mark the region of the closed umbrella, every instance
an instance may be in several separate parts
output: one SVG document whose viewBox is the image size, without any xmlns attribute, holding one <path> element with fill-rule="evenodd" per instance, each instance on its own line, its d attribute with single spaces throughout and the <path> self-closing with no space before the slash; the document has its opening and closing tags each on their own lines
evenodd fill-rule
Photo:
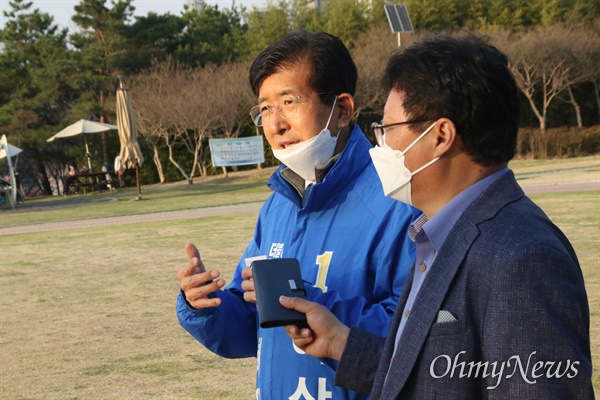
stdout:
<svg viewBox="0 0 600 400">
<path fill-rule="evenodd" d="M 90 154 L 87 141 L 87 135 L 97 133 L 118 129 L 119 128 L 115 125 L 103 123 L 82 119 L 65 128 L 48 139 L 47 142 L 52 142 L 58 139 L 67 138 L 79 135 L 83 135 L 85 140 L 86 154 L 88 161 L 88 166 L 90 171 L 92 170 L 91 165 Z"/>
<path fill-rule="evenodd" d="M 136 173 L 136 181 L 138 192 L 138 200 L 142 200 L 139 176 L 139 168 L 143 163 L 144 159 L 139 146 L 137 138 L 138 129 L 133 108 L 128 90 L 124 85 L 120 76 L 117 90 L 116 99 L 117 111 L 116 109 L 117 118 L 118 132 L 121 146 L 120 155 L 121 162 L 125 168 L 131 168 L 135 167 Z"/>
<path fill-rule="evenodd" d="M 10 185 L 7 189 L 7 199 L 13 209 L 15 207 L 17 199 L 17 185 L 11 158 L 22 151 L 21 149 L 15 146 L 9 145 L 5 134 L 0 137 L 0 158 L 7 158 L 8 167 L 10 179 Z"/>
</svg>

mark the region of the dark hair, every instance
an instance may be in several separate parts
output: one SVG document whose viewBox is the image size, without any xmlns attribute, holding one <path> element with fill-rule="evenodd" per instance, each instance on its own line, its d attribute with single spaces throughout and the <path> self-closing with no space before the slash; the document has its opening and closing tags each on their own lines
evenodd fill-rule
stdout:
<svg viewBox="0 0 600 400">
<path fill-rule="evenodd" d="M 264 80 L 281 69 L 305 62 L 309 63 L 312 69 L 308 84 L 313 89 L 319 93 L 328 93 L 328 96 L 321 96 L 322 99 L 331 98 L 340 93 L 348 93 L 354 96 L 357 78 L 357 69 L 348 50 L 341 40 L 334 36 L 323 32 L 316 33 L 304 31 L 299 31 L 287 35 L 267 47 L 255 58 L 250 68 L 249 79 L 253 92 L 257 96 Z"/>
<path fill-rule="evenodd" d="M 486 166 L 505 163 L 514 157 L 520 112 L 520 105 L 517 86 L 508 66 L 508 57 L 498 49 L 488 44 L 486 38 L 437 36 L 414 44 L 403 50 L 398 50 L 391 56 L 384 75 L 383 82 L 384 88 L 389 91 L 393 89 L 404 93 L 403 106 L 408 119 L 415 119 L 431 121 L 444 117 L 453 121 L 463 144 L 463 150 L 476 162 Z M 414 126 L 420 129 L 426 124 L 422 124 Z"/>
</svg>

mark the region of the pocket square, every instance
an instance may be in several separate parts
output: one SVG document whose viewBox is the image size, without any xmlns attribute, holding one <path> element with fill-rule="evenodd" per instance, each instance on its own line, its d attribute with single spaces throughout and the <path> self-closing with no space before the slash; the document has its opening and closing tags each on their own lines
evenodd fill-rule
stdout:
<svg viewBox="0 0 600 400">
<path fill-rule="evenodd" d="M 436 323 L 445 323 L 449 322 L 456 321 L 456 319 L 449 311 L 445 310 L 440 310 L 437 316 Z"/>
</svg>

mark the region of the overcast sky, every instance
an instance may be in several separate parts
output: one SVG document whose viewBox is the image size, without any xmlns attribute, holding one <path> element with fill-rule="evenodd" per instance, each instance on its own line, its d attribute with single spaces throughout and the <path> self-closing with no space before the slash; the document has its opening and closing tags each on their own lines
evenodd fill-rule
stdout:
<svg viewBox="0 0 600 400">
<path fill-rule="evenodd" d="M 74 32 L 76 27 L 71 18 L 74 13 L 74 8 L 81 0 L 30 0 L 33 4 L 31 9 L 38 9 L 42 12 L 46 12 L 54 17 L 54 22 L 60 26 L 69 28 L 69 32 Z M 158 14 L 170 13 L 176 15 L 180 15 L 186 2 L 185 0 L 135 0 L 131 3 L 135 8 L 134 16 L 145 16 L 150 12 L 154 12 Z M 252 6 L 261 7 L 266 3 L 266 0 L 235 0 L 236 7 L 241 5 L 251 9 Z M 4 28 L 5 20 L 3 12 L 10 9 L 9 0 L 0 0 L 0 29 Z M 205 3 L 218 5 L 220 9 L 227 8 L 231 8 L 232 0 L 205 0 Z M 110 0 L 105 3 L 110 8 Z"/>
</svg>

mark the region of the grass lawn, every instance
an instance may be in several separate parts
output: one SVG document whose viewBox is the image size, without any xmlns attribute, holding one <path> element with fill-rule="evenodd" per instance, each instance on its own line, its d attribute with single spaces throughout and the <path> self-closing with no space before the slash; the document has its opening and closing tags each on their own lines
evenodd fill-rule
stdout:
<svg viewBox="0 0 600 400">
<path fill-rule="evenodd" d="M 237 400 L 254 398 L 255 359 L 229 360 L 217 357 L 201 346 L 178 325 L 174 302 L 178 292 L 177 270 L 185 263 L 184 246 L 188 240 L 197 244 L 207 267 L 221 270 L 226 280 L 230 279 L 234 268 L 253 232 L 256 213 L 145 223 L 0 236 L 0 399 L 212 399 Z M 207 178 L 192 185 L 182 184 L 142 187 L 143 201 L 135 201 L 136 189 L 76 197 L 67 201 L 83 200 L 79 205 L 65 206 L 63 198 L 28 200 L 27 205 L 16 210 L 0 209 L 0 227 L 57 221 L 191 209 L 210 206 L 263 201 L 270 192 L 263 186 L 271 170 L 234 174 L 229 178 Z M 585 276 L 590 306 L 595 389 L 600 390 L 598 375 L 600 363 L 600 191 L 538 194 L 532 197 L 564 231 L 575 247 Z M 600 158 L 573 159 L 574 166 L 559 159 L 554 166 L 551 162 L 519 161 L 511 165 L 518 173 L 533 174 L 573 168 L 595 169 Z"/>
</svg>

